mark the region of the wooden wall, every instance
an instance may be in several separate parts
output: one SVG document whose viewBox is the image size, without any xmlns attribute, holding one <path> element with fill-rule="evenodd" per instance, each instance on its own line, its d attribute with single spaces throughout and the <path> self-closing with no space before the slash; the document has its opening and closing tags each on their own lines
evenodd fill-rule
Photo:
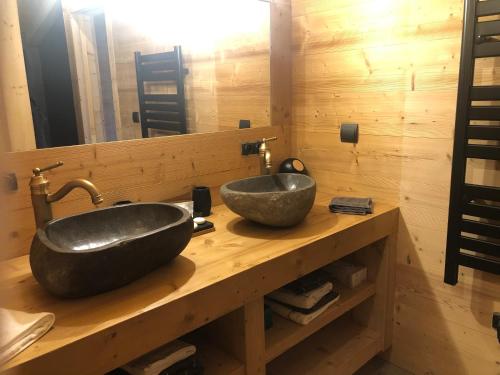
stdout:
<svg viewBox="0 0 500 375">
<path fill-rule="evenodd" d="M 406 0 L 338 0 L 334 2 L 323 0 L 292 0 L 293 42 L 292 153 L 302 158 L 317 180 L 319 189 L 337 195 L 373 196 L 375 200 L 400 204 L 401 210 L 398 249 L 397 293 L 394 320 L 394 345 L 389 357 L 393 363 L 419 374 L 500 374 L 500 351 L 495 332 L 491 327 L 491 312 L 500 310 L 500 278 L 477 271 L 462 268 L 459 285 L 453 287 L 443 284 L 444 258 L 451 163 L 463 6 L 463 0 L 420 1 Z M 358 146 L 341 144 L 339 140 L 339 125 L 345 121 L 359 122 L 361 133 Z M 486 84 L 498 77 L 498 61 L 485 60 L 478 69 L 476 83 Z M 473 161 L 474 169 L 469 178 L 483 182 L 498 165 Z"/>
<path fill-rule="evenodd" d="M 111 10 L 107 15 L 107 19 L 111 21 L 122 127 L 122 139 L 141 138 L 140 125 L 132 122 L 132 112 L 139 112 L 135 71 L 134 52 L 139 51 L 144 54 L 163 52 L 172 50 L 175 45 L 182 45 L 184 66 L 190 71 L 185 78 L 185 90 L 187 106 L 188 131 L 191 133 L 238 129 L 239 119 L 250 119 L 253 127 L 269 126 L 270 122 L 270 19 L 269 4 L 256 1 L 252 2 L 242 2 L 255 14 L 247 15 L 242 11 L 233 12 L 220 10 L 214 15 L 206 15 L 212 25 L 204 31 L 206 25 L 195 17 L 186 17 L 185 13 L 169 15 L 169 17 L 182 19 L 182 24 L 170 25 L 152 14 L 164 12 L 160 9 L 155 10 L 152 2 L 146 16 L 153 25 L 145 27 L 143 18 L 139 16 L 132 19 L 114 14 Z M 146 89 L 156 92 L 175 92 L 175 86 L 157 85 Z M 251 30 L 239 30 L 238 23 L 247 22 L 249 16 L 255 21 Z M 217 3 L 212 3 L 210 7 L 217 9 Z M 221 3 L 224 8 L 228 3 Z"/>
<path fill-rule="evenodd" d="M 47 173 L 54 191 L 72 178 L 86 178 L 94 182 L 104 195 L 104 207 L 120 200 L 145 201 L 155 201 L 189 196 L 192 188 L 198 185 L 210 186 L 215 203 L 220 203 L 218 187 L 228 181 L 260 173 L 258 156 L 241 157 L 241 143 L 260 139 L 264 137 L 278 136 L 278 141 L 272 144 L 274 167 L 289 154 L 286 136 L 290 121 L 291 103 L 290 79 L 291 63 L 289 56 L 290 44 L 290 0 L 280 0 L 271 4 L 271 40 L 276 46 L 271 53 L 270 60 L 272 93 L 269 99 L 272 104 L 269 115 L 273 126 L 221 132 L 123 141 L 0 154 L 0 173 L 11 172 L 17 174 L 19 190 L 7 193 L 0 188 L 0 219 L 2 227 L 0 231 L 0 260 L 27 254 L 35 228 L 28 184 L 32 168 L 45 166 L 61 159 L 66 165 Z M 53 203 L 54 217 L 72 214 L 94 208 L 85 192 L 76 190 L 59 202 Z"/>
<path fill-rule="evenodd" d="M 218 187 L 227 181 L 259 174 L 259 160 L 257 155 L 245 157 L 241 156 L 241 142 L 254 141 L 263 137 L 278 136 L 281 140 L 272 144 L 273 156 L 277 162 L 287 155 L 282 127 L 276 126 L 256 129 L 238 130 L 217 133 L 164 137 L 37 150 L 7 154 L 5 162 L 8 172 L 15 172 L 18 179 L 19 191 L 1 194 L 2 207 L 7 213 L 7 219 L 3 224 L 0 232 L 2 247 L 0 253 L 0 259 L 7 259 L 28 253 L 35 228 L 29 188 L 28 184 L 33 168 L 46 166 L 60 160 L 66 165 L 46 173 L 51 183 L 51 190 L 55 191 L 69 180 L 77 178 L 86 178 L 93 182 L 102 193 L 105 201 L 102 206 L 109 206 L 120 200 L 143 201 L 158 201 L 180 197 L 188 198 L 194 186 L 210 186 L 215 203 L 220 203 L 218 196 Z M 62 200 L 53 204 L 54 217 L 59 217 L 93 209 L 94 207 L 87 193 L 81 190 L 75 190 Z"/>
</svg>

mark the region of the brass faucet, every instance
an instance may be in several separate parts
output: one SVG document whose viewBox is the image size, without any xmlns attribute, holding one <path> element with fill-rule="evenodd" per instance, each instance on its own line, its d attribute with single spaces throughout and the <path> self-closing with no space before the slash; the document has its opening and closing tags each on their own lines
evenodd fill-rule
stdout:
<svg viewBox="0 0 500 375">
<path fill-rule="evenodd" d="M 62 166 L 64 162 L 59 162 L 44 168 L 35 168 L 29 184 L 31 192 L 31 196 L 37 228 L 41 228 L 49 221 L 53 219 L 51 203 L 58 201 L 64 197 L 75 188 L 82 188 L 90 194 L 92 201 L 95 205 L 102 203 L 103 199 L 101 194 L 92 182 L 84 179 L 77 179 L 70 181 L 64 185 L 55 193 L 50 193 L 49 188 L 50 182 L 43 174 L 43 172 Z"/>
<path fill-rule="evenodd" d="M 261 175 L 270 175 L 271 173 L 272 166 L 271 153 L 270 149 L 268 147 L 267 142 L 273 141 L 277 140 L 277 137 L 272 137 L 270 138 L 263 138 L 259 147 L 260 164 L 261 168 L 260 166 Z"/>
</svg>

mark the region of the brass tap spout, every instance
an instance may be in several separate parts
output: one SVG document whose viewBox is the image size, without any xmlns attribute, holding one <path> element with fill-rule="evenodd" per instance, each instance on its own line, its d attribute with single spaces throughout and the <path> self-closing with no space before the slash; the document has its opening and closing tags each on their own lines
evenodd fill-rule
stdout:
<svg viewBox="0 0 500 375">
<path fill-rule="evenodd" d="M 93 183 L 87 180 L 83 179 L 76 179 L 68 182 L 60 188 L 57 192 L 47 195 L 47 202 L 52 203 L 58 201 L 66 196 L 71 191 L 76 188 L 81 188 L 85 190 L 90 194 L 92 202 L 96 205 L 103 202 L 103 198 L 101 194 Z"/>
<path fill-rule="evenodd" d="M 81 188 L 87 191 L 90 195 L 92 202 L 96 205 L 103 202 L 103 198 L 101 194 L 93 183 L 84 179 L 77 179 L 70 181 L 64 185 L 55 193 L 50 193 L 49 188 L 50 182 L 43 174 L 45 171 L 56 168 L 63 165 L 62 161 L 45 168 L 37 168 L 33 169 L 33 174 L 30 181 L 31 196 L 37 228 L 43 227 L 47 222 L 53 219 L 51 203 L 58 201 L 64 197 L 75 188 Z"/>
<path fill-rule="evenodd" d="M 271 151 L 268 147 L 267 142 L 273 141 L 277 140 L 277 137 L 272 137 L 270 138 L 263 138 L 259 148 L 259 154 L 261 162 L 260 161 L 261 169 L 261 175 L 271 175 L 272 165 Z"/>
</svg>

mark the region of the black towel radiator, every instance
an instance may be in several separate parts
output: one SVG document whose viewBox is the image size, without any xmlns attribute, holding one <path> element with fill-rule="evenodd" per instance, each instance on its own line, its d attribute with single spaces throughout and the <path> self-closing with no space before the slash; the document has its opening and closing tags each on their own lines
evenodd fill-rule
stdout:
<svg viewBox="0 0 500 375">
<path fill-rule="evenodd" d="M 135 52 L 135 58 L 137 85 L 139 102 L 142 137 L 145 138 L 149 137 L 149 129 L 158 129 L 172 132 L 175 134 L 187 134 L 184 86 L 184 76 L 187 72 L 183 66 L 181 46 L 175 46 L 173 51 L 153 54 L 142 55 L 141 52 Z M 145 85 L 157 83 L 175 84 L 176 88 L 176 94 L 171 94 L 145 93 L 146 89 Z"/>
<path fill-rule="evenodd" d="M 500 85 L 490 86 L 474 86 L 474 71 L 476 59 L 500 56 L 500 20 L 483 21 L 480 17 L 500 15 L 500 0 L 465 0 L 464 21 L 462 41 L 453 157 L 445 271 L 445 282 L 452 285 L 457 283 L 459 266 L 464 266 L 500 275 L 500 187 L 466 183 L 467 158 L 491 160 L 500 160 L 500 106 L 488 104 L 487 101 L 500 101 Z M 479 106 L 472 102 L 483 102 Z M 471 125 L 473 121 L 483 123 Z"/>
</svg>

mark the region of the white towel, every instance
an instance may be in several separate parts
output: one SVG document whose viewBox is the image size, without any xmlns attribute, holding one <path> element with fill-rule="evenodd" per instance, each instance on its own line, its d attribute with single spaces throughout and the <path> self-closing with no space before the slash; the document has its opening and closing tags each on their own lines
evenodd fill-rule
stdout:
<svg viewBox="0 0 500 375">
<path fill-rule="evenodd" d="M 267 299 L 266 302 L 271 308 L 274 312 L 283 317 L 290 320 L 302 325 L 306 325 L 323 313 L 326 310 L 339 299 L 340 295 L 339 296 L 322 307 L 315 311 L 308 314 L 304 314 L 293 310 L 277 302 Z"/>
<path fill-rule="evenodd" d="M 327 282 L 319 287 L 315 289 L 305 293 L 301 294 L 296 294 L 292 291 L 285 288 L 281 288 L 270 293 L 268 297 L 279 302 L 289 305 L 305 309 L 309 309 L 316 305 L 316 303 L 333 290 L 333 285 L 331 282 Z"/>
<path fill-rule="evenodd" d="M 40 338 L 53 326 L 55 319 L 54 313 L 39 313 L 33 314 L 19 311 L 0 308 L 0 363 L 4 363 L 18 354 Z"/>
<path fill-rule="evenodd" d="M 164 370 L 181 361 L 195 354 L 197 350 L 195 346 L 184 342 L 180 340 L 175 340 L 152 351 L 133 361 L 122 367 L 127 372 L 132 375 L 157 375 Z"/>
</svg>

